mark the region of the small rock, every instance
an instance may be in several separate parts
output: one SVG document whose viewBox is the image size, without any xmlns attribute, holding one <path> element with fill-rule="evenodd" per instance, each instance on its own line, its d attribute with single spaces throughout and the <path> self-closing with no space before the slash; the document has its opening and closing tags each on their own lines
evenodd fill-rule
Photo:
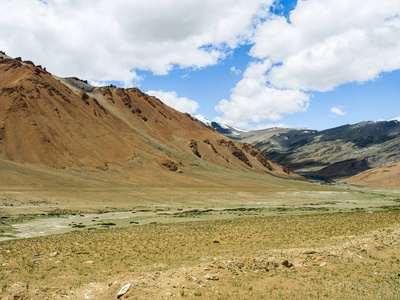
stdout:
<svg viewBox="0 0 400 300">
<path fill-rule="evenodd" d="M 374 212 L 372 211 L 367 211 L 366 214 L 372 214 Z"/>
<path fill-rule="evenodd" d="M 206 275 L 203 277 L 207 280 L 211 280 L 215 281 L 219 280 L 219 277 L 216 275 Z"/>
<path fill-rule="evenodd" d="M 129 284 L 124 285 L 120 290 L 117 295 L 117 298 L 119 298 L 126 294 L 130 288 L 131 287 L 131 283 L 127 283 Z"/>
<path fill-rule="evenodd" d="M 294 267 L 293 266 L 293 264 L 291 263 L 287 260 L 286 260 L 281 264 L 284 266 L 288 268 Z"/>
<path fill-rule="evenodd" d="M 82 262 L 82 264 L 93 264 L 94 262 L 95 261 L 92 260 L 88 261 Z"/>
<path fill-rule="evenodd" d="M 54 257 L 58 255 L 59 253 L 56 251 L 49 254 L 50 257 Z"/>
<path fill-rule="evenodd" d="M 323 262 L 319 265 L 322 267 L 327 265 L 327 263 L 325 262 Z"/>
</svg>

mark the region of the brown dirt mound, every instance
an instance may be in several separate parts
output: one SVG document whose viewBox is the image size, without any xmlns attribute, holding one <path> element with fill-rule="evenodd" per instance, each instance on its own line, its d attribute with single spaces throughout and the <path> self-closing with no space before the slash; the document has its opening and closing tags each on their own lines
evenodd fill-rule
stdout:
<svg viewBox="0 0 400 300">
<path fill-rule="evenodd" d="M 350 178 L 346 182 L 346 183 L 358 185 L 377 187 L 390 188 L 400 188 L 400 162 L 396 162 L 398 163 L 393 163 L 380 167 L 375 168 L 364 172 Z"/>
</svg>

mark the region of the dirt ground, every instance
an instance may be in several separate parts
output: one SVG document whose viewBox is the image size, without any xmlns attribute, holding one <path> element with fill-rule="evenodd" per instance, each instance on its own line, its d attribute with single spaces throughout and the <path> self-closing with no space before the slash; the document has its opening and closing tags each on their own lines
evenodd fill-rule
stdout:
<svg viewBox="0 0 400 300">
<path fill-rule="evenodd" d="M 129 286 L 128 291 L 119 297 L 123 299 L 265 299 L 395 299 L 399 298 L 400 226 L 400 210 L 304 215 L 260 216 L 249 216 L 235 219 L 147 225 L 72 232 L 68 234 L 0 242 L 0 277 L 2 284 L 1 299 L 117 299 L 121 288 Z"/>
</svg>

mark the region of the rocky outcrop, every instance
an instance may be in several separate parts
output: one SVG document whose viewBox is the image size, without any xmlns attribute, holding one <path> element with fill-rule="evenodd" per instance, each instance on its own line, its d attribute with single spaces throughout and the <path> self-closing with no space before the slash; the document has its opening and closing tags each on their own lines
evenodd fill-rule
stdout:
<svg viewBox="0 0 400 300">
<path fill-rule="evenodd" d="M 219 145 L 226 147 L 230 149 L 232 154 L 241 161 L 251 168 L 253 167 L 249 160 L 242 150 L 237 147 L 232 141 L 228 141 L 223 139 L 219 139 L 221 140 L 218 140 Z"/>
<path fill-rule="evenodd" d="M 191 140 L 189 144 L 189 147 L 194 154 L 198 157 L 200 158 L 202 157 L 198 150 L 198 146 L 196 141 L 195 140 Z"/>
<path fill-rule="evenodd" d="M 215 154 L 220 155 L 212 143 L 207 139 L 203 141 L 205 144 L 209 145 Z"/>
<path fill-rule="evenodd" d="M 290 174 L 294 174 L 294 171 L 288 166 L 283 166 L 282 168 L 285 173 Z"/>
<path fill-rule="evenodd" d="M 166 159 L 161 162 L 161 165 L 165 167 L 169 170 L 173 172 L 177 172 L 178 170 L 178 164 L 174 162 L 171 160 Z"/>
<path fill-rule="evenodd" d="M 256 157 L 259 162 L 266 168 L 271 171 L 273 171 L 274 170 L 270 162 L 271 161 L 266 155 L 264 152 L 250 144 L 246 143 L 243 143 L 242 145 L 242 149 L 243 149 L 248 153 L 254 157 Z"/>
</svg>

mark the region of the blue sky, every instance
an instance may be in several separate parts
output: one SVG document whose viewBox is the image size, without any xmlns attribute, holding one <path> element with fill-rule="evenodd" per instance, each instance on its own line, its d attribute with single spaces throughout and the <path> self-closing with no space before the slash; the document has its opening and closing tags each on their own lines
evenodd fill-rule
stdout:
<svg viewBox="0 0 400 300">
<path fill-rule="evenodd" d="M 387 73 L 383 73 L 373 80 L 362 82 L 352 82 L 337 86 L 331 91 L 322 92 L 314 91 L 309 92 L 312 97 L 310 104 L 306 111 L 292 114 L 285 114 L 279 122 L 265 122 L 258 124 L 250 121 L 250 125 L 257 128 L 265 126 L 283 125 L 291 127 L 307 127 L 321 130 L 346 124 L 350 124 L 365 121 L 389 120 L 400 115 L 400 70 Z M 176 69 L 167 76 L 153 76 L 150 71 L 145 73 L 145 78 L 141 84 L 141 88 L 146 91 L 152 90 L 175 91 L 180 95 L 197 101 L 200 105 L 196 112 L 211 120 L 215 118 L 218 114 L 215 109 L 215 105 L 222 99 L 229 99 L 232 89 L 241 78 L 241 75 L 250 62 L 255 60 L 248 54 L 253 44 L 248 44 L 240 47 L 217 65 L 199 70 Z M 278 5 L 271 7 L 271 12 L 278 15 L 282 15 L 290 21 L 290 13 L 296 6 L 297 0 L 279 1 Z M 332 107 L 338 107 L 343 114 L 339 114 L 331 112 Z M 231 69 L 240 70 L 235 74 Z"/>
<path fill-rule="evenodd" d="M 150 93 L 180 111 L 203 115 L 207 118 L 243 128 L 262 128 L 274 126 L 304 127 L 324 129 L 351 123 L 392 119 L 400 116 L 400 7 L 396 0 L 355 0 L 349 1 L 327 0 L 284 1 L 264 0 L 193 0 L 184 2 L 177 0 L 150 0 L 145 2 L 137 0 L 89 0 L 85 1 L 59 0 L 4 0 L 1 7 L 9 13 L 0 15 L 0 48 L 12 57 L 21 56 L 44 66 L 56 76 L 76 76 L 90 81 L 96 85 L 114 84 L 125 87 L 139 86 L 142 91 Z"/>
<path fill-rule="evenodd" d="M 140 83 L 140 88 L 144 91 L 154 90 L 171 91 L 176 91 L 179 96 L 183 96 L 194 100 L 199 103 L 199 107 L 196 112 L 212 120 L 217 114 L 214 108 L 221 99 L 228 99 L 232 89 L 241 78 L 243 72 L 251 59 L 247 54 L 250 49 L 250 45 L 245 45 L 235 50 L 226 58 L 218 64 L 197 70 L 183 69 L 176 68 L 167 75 L 154 75 L 150 72 L 139 72 L 139 74 L 144 74 L 145 78 Z M 234 67 L 237 73 L 230 69 Z"/>
</svg>

